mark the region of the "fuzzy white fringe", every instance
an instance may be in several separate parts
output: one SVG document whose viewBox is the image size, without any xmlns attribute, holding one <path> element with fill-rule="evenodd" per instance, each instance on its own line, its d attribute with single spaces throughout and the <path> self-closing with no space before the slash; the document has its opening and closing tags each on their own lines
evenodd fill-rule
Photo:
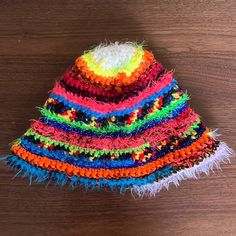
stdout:
<svg viewBox="0 0 236 236">
<path fill-rule="evenodd" d="M 164 188 L 168 190 L 170 185 L 173 184 L 176 186 L 180 186 L 179 185 L 182 180 L 191 179 L 197 179 L 199 178 L 201 173 L 203 173 L 207 175 L 209 175 L 212 170 L 214 173 L 214 169 L 221 169 L 220 164 L 221 162 L 225 163 L 229 163 L 230 161 L 230 157 L 233 157 L 235 154 L 233 150 L 227 146 L 227 144 L 221 141 L 215 153 L 210 156 L 206 158 L 201 162 L 199 164 L 187 169 L 184 169 L 176 173 L 157 182 L 152 183 L 141 186 L 135 186 L 131 188 L 131 193 L 135 196 L 139 196 L 137 197 L 142 198 L 146 196 L 149 197 L 153 197 L 158 193 Z M 214 133 L 213 136 L 217 136 Z"/>
<path fill-rule="evenodd" d="M 107 70 L 121 67 L 127 64 L 127 62 L 131 59 L 135 52 L 138 46 L 136 43 L 130 42 L 123 43 L 115 42 L 116 43 L 105 44 L 101 44 L 96 47 L 92 50 L 91 50 L 93 57 L 97 64 L 98 64 L 105 70 Z"/>
</svg>

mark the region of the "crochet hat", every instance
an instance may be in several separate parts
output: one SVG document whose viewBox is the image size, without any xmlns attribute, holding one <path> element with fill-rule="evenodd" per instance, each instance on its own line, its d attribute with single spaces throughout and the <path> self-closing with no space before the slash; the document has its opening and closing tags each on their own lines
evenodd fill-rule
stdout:
<svg viewBox="0 0 236 236">
<path fill-rule="evenodd" d="M 13 144 L 11 150 L 12 154 L 4 158 L 6 163 L 17 170 L 17 175 L 30 176 L 30 181 L 43 182 L 53 181 L 62 186 L 68 183 L 71 188 L 81 187 L 88 189 L 117 189 L 122 192 L 128 189 L 140 196 L 147 194 L 154 195 L 163 188 L 167 188 L 171 182 L 177 186 L 182 179 L 195 178 L 202 172 L 207 173 L 214 168 L 218 168 L 221 161 L 228 160 L 233 151 L 224 143 L 217 140 L 216 135 L 201 121 L 200 116 L 193 111 L 187 103 L 189 99 L 188 95 L 182 91 L 174 77 L 172 72 L 168 72 L 154 57 L 152 53 L 143 49 L 142 45 L 128 42 L 122 44 L 117 42 L 106 45 L 100 45 L 78 57 L 73 66 L 62 77 L 55 85 L 44 105 L 40 110 L 41 114 L 40 119 L 32 121 L 31 127 Z"/>
</svg>

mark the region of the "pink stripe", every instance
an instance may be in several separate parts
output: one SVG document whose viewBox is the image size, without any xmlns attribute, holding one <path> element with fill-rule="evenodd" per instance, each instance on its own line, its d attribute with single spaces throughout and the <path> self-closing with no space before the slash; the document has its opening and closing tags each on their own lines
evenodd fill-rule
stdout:
<svg viewBox="0 0 236 236">
<path fill-rule="evenodd" d="M 107 103 L 95 101 L 94 99 L 88 97 L 76 96 L 73 93 L 66 91 L 57 81 L 55 87 L 53 88 L 52 93 L 56 94 L 61 96 L 67 100 L 73 103 L 90 109 L 96 112 L 106 113 L 114 111 L 122 110 L 133 106 L 144 99 L 149 97 L 153 94 L 158 92 L 168 85 L 170 84 L 173 79 L 173 78 L 172 74 L 168 73 L 167 73 L 161 77 L 159 81 L 155 81 L 152 85 L 147 87 L 142 91 L 135 97 L 127 99 L 118 103 Z"/>
<path fill-rule="evenodd" d="M 115 150 L 131 148 L 136 148 L 148 142 L 153 146 L 157 145 L 161 141 L 159 140 L 167 139 L 171 136 L 178 136 L 185 131 L 189 129 L 189 126 L 199 118 L 199 115 L 195 113 L 188 107 L 185 111 L 180 114 L 177 118 L 161 124 L 147 130 L 135 136 L 128 137 L 110 138 L 98 138 L 82 135 L 72 132 L 64 132 L 61 130 L 51 126 L 45 124 L 39 121 L 34 121 L 31 126 L 32 130 L 37 133 L 43 136 L 48 137 L 54 140 L 63 142 L 67 143 L 71 145 L 79 146 L 83 148 L 94 149 L 105 149 L 110 150 L 117 149 Z"/>
</svg>

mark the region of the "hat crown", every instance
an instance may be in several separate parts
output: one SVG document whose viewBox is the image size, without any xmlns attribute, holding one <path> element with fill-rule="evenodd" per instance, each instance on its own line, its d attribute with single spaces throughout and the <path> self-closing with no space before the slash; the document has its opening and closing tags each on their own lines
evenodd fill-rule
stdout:
<svg viewBox="0 0 236 236">
<path fill-rule="evenodd" d="M 127 85 L 133 83 L 151 64 L 155 60 L 153 54 L 143 49 L 143 45 L 130 42 L 122 43 L 114 42 L 116 43 L 105 44 L 101 44 L 93 49 L 86 52 L 81 56 L 77 58 L 76 63 L 76 67 L 89 79 L 97 84 L 100 84 L 108 86 L 115 85 L 121 86 L 122 85 Z"/>
<path fill-rule="evenodd" d="M 122 71 L 127 65 L 130 60 L 134 57 L 135 53 L 140 47 L 137 45 L 133 43 L 126 43 L 120 44 L 117 42 L 106 45 L 100 45 L 93 49 L 91 52 L 92 57 L 95 63 L 103 70 L 118 70 Z"/>
</svg>

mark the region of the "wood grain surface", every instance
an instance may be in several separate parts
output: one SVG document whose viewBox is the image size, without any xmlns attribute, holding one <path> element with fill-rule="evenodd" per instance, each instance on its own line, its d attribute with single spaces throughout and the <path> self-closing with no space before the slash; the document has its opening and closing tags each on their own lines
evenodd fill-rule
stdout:
<svg viewBox="0 0 236 236">
<path fill-rule="evenodd" d="M 121 40 L 134 40 L 146 43 L 159 60 L 169 69 L 174 68 L 176 77 L 183 88 L 187 89 L 192 98 L 191 105 L 211 128 L 219 128 L 218 132 L 222 134 L 221 139 L 227 142 L 232 148 L 236 149 L 236 105 L 236 0 L 191 1 L 161 1 L 149 0 L 131 1 L 121 0 L 117 1 L 49 0 L 7 1 L 1 0 L 0 5 L 0 102 L 1 106 L 0 119 L 0 156 L 8 153 L 9 143 L 21 135 L 29 125 L 28 120 L 40 116 L 35 106 L 43 104 L 54 82 L 68 66 L 72 65 L 75 58 L 85 50 L 101 42 Z M 58 188 L 53 186 L 46 188 L 41 185 L 29 186 L 28 180 L 18 177 L 12 180 L 13 172 L 0 162 L 0 236 L 95 236 L 236 236 L 236 163 L 233 159 L 231 165 L 222 165 L 222 171 L 217 171 L 209 177 L 203 177 L 199 180 L 184 181 L 179 188 L 171 187 L 169 191 L 162 191 L 157 198 L 140 200 L 134 198 L 128 193 L 123 196 L 116 193 L 106 192 L 84 192 Z"/>
</svg>

